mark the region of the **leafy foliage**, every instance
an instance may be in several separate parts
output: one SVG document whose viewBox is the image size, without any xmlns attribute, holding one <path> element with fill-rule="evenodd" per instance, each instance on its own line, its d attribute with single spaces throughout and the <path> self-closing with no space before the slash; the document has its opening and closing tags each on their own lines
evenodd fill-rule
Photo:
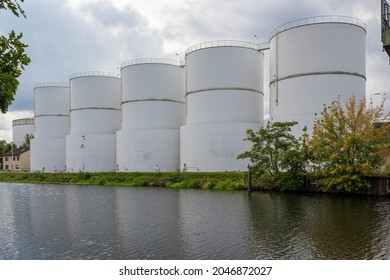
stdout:
<svg viewBox="0 0 390 280">
<path fill-rule="evenodd" d="M 23 148 L 30 148 L 30 143 L 31 139 L 34 139 L 34 134 L 27 133 L 24 138 L 24 141 L 21 146 Z"/>
<path fill-rule="evenodd" d="M 358 101 L 354 95 L 343 104 L 338 100 L 334 101 L 330 106 L 324 106 L 321 117 L 316 120 L 313 129 L 312 138 L 309 143 L 310 148 L 313 158 L 313 164 L 314 168 L 313 177 L 315 184 L 325 191 L 349 191 L 362 189 L 370 187 L 367 177 L 372 175 L 384 164 L 384 152 L 390 143 L 390 127 L 386 122 L 377 128 L 375 124 L 382 115 L 383 105 L 375 108 L 366 108 L 365 99 Z"/>
<path fill-rule="evenodd" d="M 12 30 L 7 37 L 3 35 L 0 36 L 0 109 L 2 113 L 6 113 L 10 104 L 14 101 L 14 96 L 19 85 L 18 77 L 19 77 L 24 69 L 31 61 L 25 52 L 27 45 L 21 42 L 22 32 L 18 35 Z M 0 0 L 0 9 L 8 9 L 16 16 L 22 15 L 25 17 L 24 11 L 20 7 L 17 1 L 5 0 Z"/>
<path fill-rule="evenodd" d="M 246 141 L 250 141 L 254 144 L 251 149 L 239 155 L 237 158 L 241 159 L 248 158 L 252 164 L 251 168 L 254 173 L 262 178 L 265 183 L 270 182 L 276 188 L 283 190 L 290 190 L 299 188 L 303 183 L 308 153 L 307 144 L 307 135 L 305 132 L 300 139 L 296 139 L 291 132 L 291 128 L 298 122 L 278 122 L 272 123 L 268 122 L 267 126 L 256 132 L 251 129 L 247 130 L 247 136 Z"/>
<path fill-rule="evenodd" d="M 0 10 L 3 9 L 7 9 L 11 11 L 15 16 L 24 15 L 22 16 L 26 17 L 24 12 L 21 8 L 20 4 L 16 1 L 8 0 L 0 0 Z M 24 0 L 20 0 L 20 2 L 24 2 Z"/>
<path fill-rule="evenodd" d="M 12 145 L 11 143 L 8 143 L 4 140 L 0 140 L 0 155 L 1 155 L 9 151 L 10 149 L 11 151 Z"/>
</svg>

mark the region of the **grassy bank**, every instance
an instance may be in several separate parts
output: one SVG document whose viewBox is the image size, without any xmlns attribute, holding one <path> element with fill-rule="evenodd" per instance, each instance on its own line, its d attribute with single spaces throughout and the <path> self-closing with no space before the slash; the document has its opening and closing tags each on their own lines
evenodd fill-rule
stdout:
<svg viewBox="0 0 390 280">
<path fill-rule="evenodd" d="M 245 172 L 229 172 L 203 173 L 199 172 L 195 173 L 179 173 L 175 172 L 169 173 L 146 173 L 142 172 L 126 173 L 117 172 L 101 173 L 91 173 L 87 172 L 85 173 L 0 173 L 0 182 L 34 183 L 63 184 L 92 185 L 115 186 L 138 186 L 151 187 L 184 188 L 193 188 L 215 190 L 245 190 L 247 175 Z"/>
<path fill-rule="evenodd" d="M 201 172 L 191 173 L 179 173 L 175 172 L 167 173 L 138 172 L 130 173 L 113 172 L 105 173 L 87 173 L 0 173 L 0 182 L 58 184 L 92 185 L 113 186 L 158 187 L 184 189 L 188 188 L 197 189 L 236 191 L 242 190 L 246 190 L 247 180 L 247 172 L 225 172 L 205 173 Z M 390 176 L 380 176 L 370 178 L 371 188 L 364 190 L 347 193 L 352 193 L 372 195 L 390 195 L 389 188 L 390 180 Z M 254 176 L 252 179 L 252 191 L 280 191 L 267 183 Z M 295 191 L 314 192 L 323 192 L 310 182 L 306 182 L 305 185 Z"/>
</svg>

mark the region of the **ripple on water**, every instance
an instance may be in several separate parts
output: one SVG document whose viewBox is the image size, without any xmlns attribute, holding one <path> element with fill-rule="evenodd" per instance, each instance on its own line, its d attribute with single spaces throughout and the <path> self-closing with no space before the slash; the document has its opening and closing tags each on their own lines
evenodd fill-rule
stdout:
<svg viewBox="0 0 390 280">
<path fill-rule="evenodd" d="M 219 192 L 192 190 L 176 190 L 153 188 L 133 188 L 82 186 L 65 186 L 10 184 L 0 183 L 0 259 L 390 259 L 390 198 L 349 197 L 322 195 L 310 195 L 275 193 L 253 193 L 250 199 L 244 192 Z"/>
</svg>

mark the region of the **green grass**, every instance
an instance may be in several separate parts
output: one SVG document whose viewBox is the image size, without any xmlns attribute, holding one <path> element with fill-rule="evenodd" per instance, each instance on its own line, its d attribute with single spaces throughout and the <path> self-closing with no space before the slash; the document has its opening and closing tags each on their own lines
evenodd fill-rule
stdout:
<svg viewBox="0 0 390 280">
<path fill-rule="evenodd" d="M 230 191 L 237 190 L 245 190 L 247 174 L 244 172 L 214 172 L 206 173 L 200 172 L 192 173 L 188 172 L 186 173 L 170 172 L 166 173 L 144 172 L 136 172 L 132 173 L 122 172 L 83 173 L 79 173 L 0 173 L 0 182 L 7 182 L 41 183 L 60 184 L 94 185 L 113 186 L 132 186 L 155 187 L 164 187 L 178 189 L 186 189 L 191 188 L 213 190 L 226 190 Z"/>
</svg>

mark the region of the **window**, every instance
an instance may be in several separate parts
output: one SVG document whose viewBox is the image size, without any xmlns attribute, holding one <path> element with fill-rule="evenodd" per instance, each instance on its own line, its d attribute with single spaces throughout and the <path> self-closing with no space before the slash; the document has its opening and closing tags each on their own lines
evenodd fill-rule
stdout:
<svg viewBox="0 0 390 280">
<path fill-rule="evenodd" d="M 5 169 L 8 170 L 9 169 L 9 165 L 5 165 Z"/>
<path fill-rule="evenodd" d="M 8 157 L 5 157 L 5 161 L 8 161 L 9 160 Z"/>
<path fill-rule="evenodd" d="M 16 159 L 18 162 L 20 159 L 20 157 L 18 155 Z"/>
<path fill-rule="evenodd" d="M 13 156 L 13 161 L 17 160 L 15 158 L 17 157 Z"/>
</svg>

